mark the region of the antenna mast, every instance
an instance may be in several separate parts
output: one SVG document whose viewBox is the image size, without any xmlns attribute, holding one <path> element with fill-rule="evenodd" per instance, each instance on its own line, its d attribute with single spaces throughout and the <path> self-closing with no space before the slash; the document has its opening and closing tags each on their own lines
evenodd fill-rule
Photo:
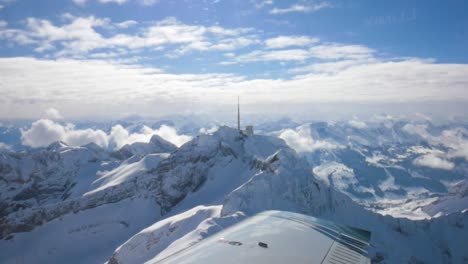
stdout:
<svg viewBox="0 0 468 264">
<path fill-rule="evenodd" d="M 239 95 L 238 97 L 238 129 L 240 132 L 240 112 L 239 99 Z"/>
</svg>

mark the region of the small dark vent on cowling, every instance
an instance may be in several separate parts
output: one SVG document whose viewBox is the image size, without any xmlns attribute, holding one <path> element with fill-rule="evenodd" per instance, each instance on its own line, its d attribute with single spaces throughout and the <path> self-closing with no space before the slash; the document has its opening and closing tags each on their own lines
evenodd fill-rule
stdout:
<svg viewBox="0 0 468 264">
<path fill-rule="evenodd" d="M 354 248 L 340 242 L 334 242 L 329 252 L 325 258 L 322 263 L 331 264 L 360 264 L 369 263 L 368 259 L 362 253 L 358 253 Z"/>
</svg>

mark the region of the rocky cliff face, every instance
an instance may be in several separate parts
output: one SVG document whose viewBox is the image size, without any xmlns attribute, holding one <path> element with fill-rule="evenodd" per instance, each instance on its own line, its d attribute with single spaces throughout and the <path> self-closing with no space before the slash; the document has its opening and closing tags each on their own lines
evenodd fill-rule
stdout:
<svg viewBox="0 0 468 264">
<path fill-rule="evenodd" d="M 104 151 L 94 144 L 81 147 L 70 147 L 60 141 L 51 145 L 46 149 L 31 153 L 22 152 L 18 153 L 14 152 L 4 152 L 0 154 L 0 196 L 2 203 L 0 210 L 0 218 L 19 210 L 41 206 L 51 205 L 58 202 L 67 200 L 73 193 L 72 189 L 85 177 L 86 170 L 91 170 L 100 166 L 100 162 L 106 159 L 108 155 Z"/>
</svg>

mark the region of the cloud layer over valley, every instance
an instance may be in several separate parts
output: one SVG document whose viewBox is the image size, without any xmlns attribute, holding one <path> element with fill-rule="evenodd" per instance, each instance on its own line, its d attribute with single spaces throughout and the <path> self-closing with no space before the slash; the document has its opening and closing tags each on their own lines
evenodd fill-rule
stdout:
<svg viewBox="0 0 468 264">
<path fill-rule="evenodd" d="M 137 142 L 148 142 L 153 135 L 158 135 L 177 146 L 180 146 L 192 138 L 186 135 L 179 135 L 175 128 L 163 125 L 158 129 L 152 129 L 146 126 L 142 127 L 139 133 L 130 133 L 127 129 L 120 125 L 114 125 L 111 129 L 109 133 L 99 129 L 76 129 L 73 124 L 69 124 L 63 125 L 48 119 L 41 119 L 32 123 L 29 128 L 21 130 L 21 140 L 24 145 L 32 147 L 45 147 L 54 142 L 62 141 L 72 146 L 82 146 L 90 143 L 94 143 L 101 147 L 105 148 L 118 149 L 127 144 L 131 144 Z"/>
</svg>

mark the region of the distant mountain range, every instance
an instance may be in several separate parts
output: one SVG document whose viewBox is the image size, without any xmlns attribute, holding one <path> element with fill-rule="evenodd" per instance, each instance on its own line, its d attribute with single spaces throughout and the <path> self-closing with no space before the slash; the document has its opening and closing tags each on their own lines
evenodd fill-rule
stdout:
<svg viewBox="0 0 468 264">
<path fill-rule="evenodd" d="M 272 209 L 298 212 L 369 230 L 372 234 L 371 259 L 377 263 L 462 263 L 468 260 L 466 248 L 468 216 L 468 168 L 464 149 L 468 134 L 464 126 L 436 126 L 429 123 L 395 122 L 367 123 L 361 122 L 319 123 L 299 124 L 284 120 L 276 124 L 272 122 L 257 127 L 264 135 L 247 136 L 232 128 L 221 126 L 213 134 L 193 135 L 194 139 L 178 147 L 159 136 L 153 136 L 150 141 L 130 144 L 115 150 L 104 149 L 93 143 L 82 146 L 70 146 L 65 142 L 56 142 L 45 148 L 19 150 L 3 148 L 0 152 L 0 263 L 136 263 L 153 262 L 194 243 L 255 213 Z"/>
</svg>

